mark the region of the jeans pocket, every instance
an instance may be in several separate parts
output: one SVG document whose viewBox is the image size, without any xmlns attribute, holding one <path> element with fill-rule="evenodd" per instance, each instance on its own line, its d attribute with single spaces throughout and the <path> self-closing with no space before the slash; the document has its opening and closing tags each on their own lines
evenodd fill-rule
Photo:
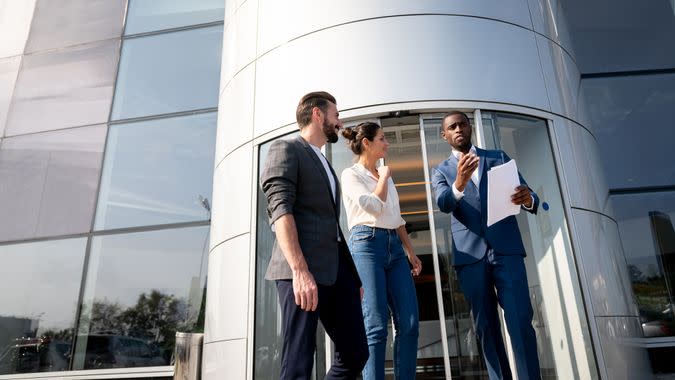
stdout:
<svg viewBox="0 0 675 380">
<path fill-rule="evenodd" d="M 354 243 L 373 240 L 375 235 L 375 230 L 373 229 L 355 229 L 351 232 L 350 237 L 350 239 L 352 243 Z"/>
</svg>

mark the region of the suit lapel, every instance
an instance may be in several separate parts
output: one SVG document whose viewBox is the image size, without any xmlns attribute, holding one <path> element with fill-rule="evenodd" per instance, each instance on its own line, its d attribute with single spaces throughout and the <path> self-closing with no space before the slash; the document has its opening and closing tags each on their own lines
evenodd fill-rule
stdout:
<svg viewBox="0 0 675 380">
<path fill-rule="evenodd" d="M 333 199 L 331 186 L 322 162 L 308 142 L 298 135 L 297 139 L 305 149 L 310 157 L 316 168 L 320 172 L 326 186 L 330 200 L 334 206 L 338 203 L 338 185 L 337 178 L 335 178 L 336 186 L 336 196 L 334 201 Z M 336 176 L 332 168 L 329 163 L 329 167 L 334 177 Z"/>
</svg>

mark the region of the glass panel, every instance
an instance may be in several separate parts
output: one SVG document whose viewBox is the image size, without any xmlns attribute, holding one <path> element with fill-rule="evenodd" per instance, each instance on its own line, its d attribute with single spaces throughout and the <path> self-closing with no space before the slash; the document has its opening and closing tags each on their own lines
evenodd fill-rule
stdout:
<svg viewBox="0 0 675 380">
<path fill-rule="evenodd" d="M 30 34 L 26 48 L 26 53 L 75 45 L 90 42 L 119 37 L 122 32 L 126 0 L 37 0 Z"/>
<path fill-rule="evenodd" d="M 0 255 L 3 261 L 0 279 L 0 304 L 2 308 L 0 315 L 0 374 L 67 370 L 69 365 L 86 244 L 86 238 L 50 241 L 25 244 L 0 246 Z"/>
<path fill-rule="evenodd" d="M 631 280 L 641 315 L 644 337 L 675 336 L 675 232 L 673 228 L 673 219 L 675 219 L 675 192 L 658 192 L 637 194 L 613 195 L 612 199 Z"/>
<path fill-rule="evenodd" d="M 103 42 L 78 46 L 72 48 L 24 56 L 22 66 L 16 84 L 12 108 L 8 118 L 5 135 L 13 135 L 100 123 L 105 123 L 108 119 L 120 40 L 109 40 Z"/>
<path fill-rule="evenodd" d="M 95 230 L 205 220 L 210 219 L 210 203 L 212 187 L 217 113 L 209 113 L 110 126 L 95 225 Z"/>
<path fill-rule="evenodd" d="M 174 348 L 176 331 L 187 332 L 203 331 L 204 298 L 209 236 L 209 226 L 93 237 L 92 242 L 73 364 L 73 369 L 88 369 L 161 366 L 170 364 Z M 158 264 L 162 269 L 153 271 L 148 268 L 158 268 Z"/>
<path fill-rule="evenodd" d="M 20 56 L 0 60 L 0 137 L 2 137 L 4 133 L 6 118 L 8 113 L 11 100 L 21 60 Z"/>
<path fill-rule="evenodd" d="M 503 149 L 517 164 L 520 172 L 540 199 L 540 206 L 536 215 L 521 211 L 517 218 L 527 255 L 525 261 L 534 315 L 533 323 L 537 336 L 538 348 L 542 377 L 546 379 L 597 378 L 596 367 L 591 347 L 590 337 L 569 237 L 561 195 L 546 122 L 532 117 L 496 112 L 482 112 L 482 121 L 487 136 L 491 134 L 498 137 L 486 140 L 486 149 Z"/>
<path fill-rule="evenodd" d="M 218 98 L 223 26 L 216 26 L 125 40 L 120 65 L 112 116 L 113 120 L 213 107 L 218 105 Z"/>
<path fill-rule="evenodd" d="M 675 49 L 667 48 L 672 45 L 672 39 L 675 34 L 675 0 L 654 0 L 642 3 L 628 0 L 608 2 L 586 2 L 582 1 L 564 2 L 549 2 L 561 4 L 566 13 L 576 54 L 576 61 L 582 72 L 587 73 L 669 68 L 675 67 Z"/>
<path fill-rule="evenodd" d="M 264 278 L 270 260 L 275 237 L 269 226 L 266 209 L 267 203 L 265 195 L 258 185 L 256 243 L 255 300 L 254 361 L 254 379 L 270 379 L 279 377 L 281 365 L 282 341 L 281 312 L 275 283 Z M 325 333 L 320 323 L 317 333 L 317 348 L 313 370 L 312 379 L 323 379 L 326 372 L 326 349 Z M 272 140 L 260 146 L 259 151 L 259 168 L 258 179 L 262 174 Z M 280 138 L 293 140 L 298 134 L 297 132 Z"/>
<path fill-rule="evenodd" d="M 445 313 L 444 317 L 452 376 L 454 378 L 487 378 L 487 370 L 484 363 L 481 349 L 474 329 L 469 306 L 460 289 L 457 277 L 452 264 L 452 236 L 450 227 L 451 219 L 450 215 L 440 212 L 434 203 L 433 208 L 436 248 L 438 256 L 443 304 Z M 436 166 L 449 157 L 451 151 L 446 141 L 441 138 L 440 134 L 442 121 L 440 117 L 424 117 L 423 122 L 426 150 L 429 169 Z M 430 252 L 432 244 L 431 235 L 427 237 Z M 470 120 L 473 126 L 473 115 L 468 113 Z M 475 145 L 475 132 L 472 136 L 472 141 Z"/>
<path fill-rule="evenodd" d="M 669 120 L 675 119 L 675 74 L 585 79 L 582 82 L 584 92 L 589 105 L 589 111 L 610 188 L 671 185 L 675 183 L 675 167 L 670 159 L 664 157 L 663 152 L 669 152 L 675 137 L 675 128 L 669 127 Z M 645 165 L 650 169 L 644 171 Z"/>
<path fill-rule="evenodd" d="M 222 0 L 193 0 L 189 1 L 179 0 L 165 0 L 161 1 L 153 0 L 130 0 L 129 5 L 125 35 L 134 34 L 205 23 L 223 20 L 225 2 Z"/>
<path fill-rule="evenodd" d="M 417 379 L 438 378 L 445 378 L 444 354 L 439 319 L 439 306 L 437 301 L 436 282 L 438 276 L 444 284 L 449 275 L 444 272 L 437 274 L 434 269 L 430 237 L 424 178 L 419 122 L 419 116 L 397 118 L 386 118 L 370 120 L 381 124 L 386 137 L 390 144 L 385 164 L 389 166 L 398 191 L 402 215 L 406 222 L 406 227 L 416 252 L 423 265 L 422 273 L 414 278 L 419 309 L 420 325 L 417 358 Z M 336 144 L 326 146 L 327 155 L 339 177 L 343 170 L 353 165 L 355 157 L 349 148 L 345 139 L 341 136 Z M 385 371 L 388 376 L 393 376 L 393 334 L 391 320 L 388 327 L 388 340 L 385 358 Z M 342 229 L 347 232 L 347 221 L 343 206 L 341 221 Z M 359 123 L 364 119 L 346 126 Z M 446 306 L 446 312 L 452 309 Z"/>
<path fill-rule="evenodd" d="M 91 227 L 96 191 L 99 178 L 102 154 L 106 130 L 106 126 L 94 126 L 3 139 L 0 148 L 0 176 L 2 180 L 0 188 L 0 233 L 0 241 L 89 232 Z"/>
<path fill-rule="evenodd" d="M 0 58 L 14 56 L 23 54 L 33 15 L 35 0 L 24 0 L 20 1 L 6 0 L 0 0 Z"/>
</svg>

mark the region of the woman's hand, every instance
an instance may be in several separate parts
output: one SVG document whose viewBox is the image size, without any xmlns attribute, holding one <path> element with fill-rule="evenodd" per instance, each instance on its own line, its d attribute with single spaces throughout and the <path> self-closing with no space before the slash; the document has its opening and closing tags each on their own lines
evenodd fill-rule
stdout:
<svg viewBox="0 0 675 380">
<path fill-rule="evenodd" d="M 417 257 L 415 253 L 411 253 L 409 254 L 408 255 L 408 259 L 411 265 L 412 265 L 412 269 L 411 272 L 413 276 L 418 276 L 421 272 L 422 268 L 422 264 L 420 259 Z"/>
</svg>

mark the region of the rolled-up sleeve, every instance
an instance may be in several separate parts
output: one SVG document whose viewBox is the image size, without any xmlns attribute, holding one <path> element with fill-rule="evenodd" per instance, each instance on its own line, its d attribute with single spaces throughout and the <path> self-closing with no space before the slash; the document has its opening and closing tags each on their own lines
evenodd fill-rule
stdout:
<svg viewBox="0 0 675 380">
<path fill-rule="evenodd" d="M 350 198 L 356 202 L 359 207 L 369 214 L 376 216 L 380 215 L 384 209 L 385 203 L 378 197 L 372 193 L 355 172 L 349 169 L 342 172 L 341 181 L 343 187 L 343 191 L 346 197 Z"/>
<path fill-rule="evenodd" d="M 296 198 L 296 190 L 298 174 L 298 168 L 297 155 L 290 142 L 285 140 L 278 140 L 271 145 L 260 181 L 262 190 L 267 198 L 268 204 L 267 211 L 270 225 L 273 225 L 275 221 L 285 214 L 292 214 Z"/>
</svg>

